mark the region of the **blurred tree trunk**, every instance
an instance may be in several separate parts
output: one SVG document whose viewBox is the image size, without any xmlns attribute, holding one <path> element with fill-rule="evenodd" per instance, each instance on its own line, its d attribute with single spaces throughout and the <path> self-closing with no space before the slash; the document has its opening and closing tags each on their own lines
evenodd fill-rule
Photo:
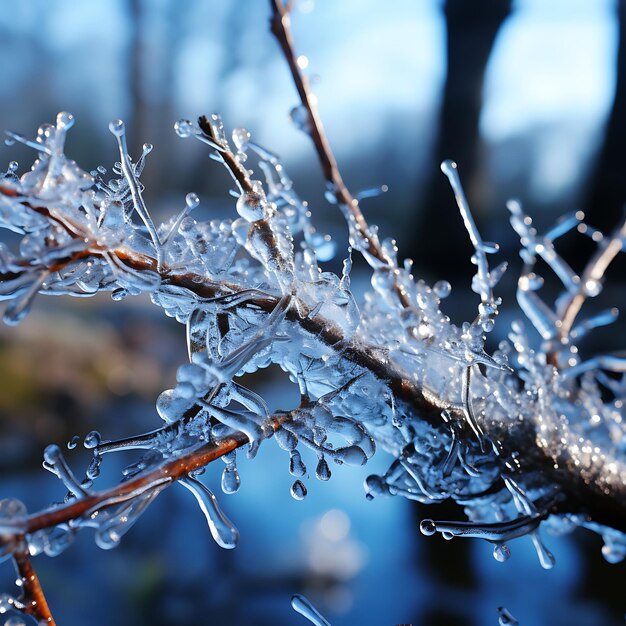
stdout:
<svg viewBox="0 0 626 626">
<path fill-rule="evenodd" d="M 470 204 L 476 212 L 480 213 L 479 198 L 480 146 L 479 125 L 485 69 L 498 31 L 511 10 L 511 0 L 483 0 L 479 3 L 462 0 L 446 0 L 444 9 L 447 32 L 447 74 L 443 95 L 439 121 L 439 131 L 434 150 L 432 173 L 426 185 L 424 193 L 418 201 L 418 220 L 410 252 L 420 268 L 425 265 L 440 278 L 470 277 L 474 269 L 468 262 L 471 246 L 460 219 L 457 224 L 454 220 L 453 197 L 446 179 L 439 169 L 439 163 L 445 159 L 453 159 L 459 166 L 459 170 Z M 442 218 L 450 225 L 442 231 Z"/>
<path fill-rule="evenodd" d="M 511 10 L 511 0 L 482 0 L 479 4 L 462 0 L 446 0 L 445 15 L 447 30 L 447 72 L 439 124 L 439 132 L 434 151 L 433 172 L 419 207 L 419 219 L 411 252 L 420 271 L 426 266 L 439 278 L 455 279 L 468 286 L 475 268 L 468 260 L 472 252 L 470 241 L 460 217 L 456 219 L 453 196 L 447 180 L 439 168 L 439 162 L 452 157 L 459 165 L 459 170 L 470 204 L 478 215 L 480 209 L 476 202 L 479 190 L 480 154 L 479 120 L 482 103 L 483 80 L 487 63 L 498 31 Z M 457 541 L 453 542 L 425 540 L 419 542 L 419 558 L 434 576 L 448 585 L 470 588 L 474 585 L 469 542 Z M 417 518 L 432 517 L 458 519 L 460 514 L 457 506 L 450 502 L 436 507 L 418 506 L 414 508 Z M 452 612 L 445 617 L 454 622 L 459 617 Z"/>
<path fill-rule="evenodd" d="M 622 219 L 626 200 L 626 3 L 622 0 L 617 3 L 617 16 L 619 27 L 619 43 L 616 62 L 617 81 L 613 106 L 607 122 L 604 141 L 597 158 L 594 171 L 590 180 L 585 207 L 590 223 L 608 233 Z"/>
<path fill-rule="evenodd" d="M 143 96 L 143 60 L 144 56 L 143 49 L 144 38 L 143 27 L 143 15 L 142 0 L 128 0 L 129 23 L 129 40 L 130 58 L 128 78 L 128 90 L 130 102 L 130 120 L 127 125 L 130 131 L 129 146 L 133 155 L 141 150 L 141 146 L 144 142 L 136 138 L 144 136 L 146 127 L 148 107 Z"/>
<path fill-rule="evenodd" d="M 173 128 L 175 117 L 173 104 L 175 83 L 175 72 L 180 37 L 182 12 L 176 0 L 163 3 L 156 14 L 144 0 L 128 0 L 130 61 L 128 75 L 128 90 L 130 102 L 130 121 L 128 125 L 128 138 L 132 159 L 139 159 L 144 143 L 151 143 L 159 148 L 148 159 L 142 182 L 154 198 L 162 197 L 162 193 L 171 183 L 171 167 L 164 155 L 170 153 L 171 143 L 176 140 Z M 149 18 L 154 19 L 157 15 L 160 23 L 149 23 Z"/>
</svg>

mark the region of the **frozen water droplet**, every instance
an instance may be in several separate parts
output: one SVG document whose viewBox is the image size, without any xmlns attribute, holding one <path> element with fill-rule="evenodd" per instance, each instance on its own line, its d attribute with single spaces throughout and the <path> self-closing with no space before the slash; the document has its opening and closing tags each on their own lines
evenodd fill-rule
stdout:
<svg viewBox="0 0 626 626">
<path fill-rule="evenodd" d="M 57 463 L 61 454 L 61 451 L 58 445 L 52 444 L 47 446 L 44 450 L 43 458 L 45 463 L 52 466 Z"/>
<path fill-rule="evenodd" d="M 174 124 L 174 129 L 178 136 L 182 138 L 186 138 L 190 136 L 194 133 L 194 129 L 193 125 L 191 121 L 186 119 L 180 119 Z"/>
<path fill-rule="evenodd" d="M 484 332 L 490 332 L 494 329 L 495 325 L 495 321 L 492 318 L 488 318 L 484 320 L 483 321 L 481 325 Z"/>
<path fill-rule="evenodd" d="M 84 447 L 88 449 L 92 449 L 97 447 L 100 443 L 101 439 L 100 432 L 93 430 L 86 435 L 84 441 Z"/>
<path fill-rule="evenodd" d="M 244 128 L 235 128 L 232 132 L 232 139 L 235 146 L 238 152 L 246 153 L 251 136 L 250 132 Z"/>
<path fill-rule="evenodd" d="M 304 617 L 315 626 L 330 626 L 330 624 L 315 608 L 306 597 L 299 594 L 292 595 L 291 604 L 293 609 Z"/>
<path fill-rule="evenodd" d="M 310 132 L 311 125 L 309 113 L 307 109 L 304 105 L 300 104 L 292 108 L 289 114 L 289 117 L 291 121 L 297 129 L 306 133 Z"/>
<path fill-rule="evenodd" d="M 71 439 L 67 444 L 67 448 L 71 450 L 72 449 L 76 448 L 76 447 L 80 440 L 80 436 L 76 435 L 71 438 Z"/>
<path fill-rule="evenodd" d="M 326 460 L 322 456 L 319 460 L 315 471 L 317 479 L 323 481 L 328 481 L 331 477 L 331 473 L 330 469 Z"/>
<path fill-rule="evenodd" d="M 8 172 L 11 173 L 15 173 L 17 170 L 19 166 L 19 165 L 17 161 L 11 161 L 8 166 Z"/>
<path fill-rule="evenodd" d="M 56 123 L 58 129 L 67 131 L 73 126 L 75 122 L 75 118 L 71 113 L 67 112 L 61 112 L 57 114 Z"/>
<path fill-rule="evenodd" d="M 111 297 L 113 301 L 118 302 L 124 300 L 129 294 L 128 290 L 124 288 L 117 288 L 111 292 Z"/>
<path fill-rule="evenodd" d="M 166 422 L 170 423 L 174 422 L 180 418 L 186 410 L 190 407 L 190 400 L 177 395 L 173 389 L 169 389 L 162 392 L 157 399 L 156 408 L 161 418 Z"/>
<path fill-rule="evenodd" d="M 264 209 L 265 199 L 262 194 L 255 192 L 245 192 L 237 199 L 236 210 L 240 216 L 249 222 L 254 222 L 263 219 L 264 215 Z"/>
<path fill-rule="evenodd" d="M 297 480 L 292 484 L 290 492 L 292 497 L 297 500 L 302 500 L 306 497 L 307 493 L 307 489 L 305 485 L 299 480 Z"/>
<path fill-rule="evenodd" d="M 154 148 L 153 144 L 149 143 L 144 143 L 142 147 L 142 152 L 143 152 L 142 156 L 145 156 L 152 152 L 153 148 Z"/>
<path fill-rule="evenodd" d="M 445 299 L 450 295 L 451 291 L 451 285 L 448 281 L 443 280 L 436 282 L 433 286 L 433 291 L 436 296 L 441 299 Z"/>
<path fill-rule="evenodd" d="M 221 486 L 224 493 L 231 494 L 237 492 L 240 486 L 240 477 L 238 472 L 235 467 L 226 467 L 223 471 L 221 481 Z"/>
<path fill-rule="evenodd" d="M 302 477 L 306 474 L 306 467 L 301 458 L 300 452 L 294 449 L 290 454 L 289 471 L 291 475 Z"/>
<path fill-rule="evenodd" d="M 494 559 L 500 562 L 504 562 L 510 558 L 510 550 L 507 544 L 495 544 L 493 551 L 493 555 Z"/>
<path fill-rule="evenodd" d="M 196 193 L 191 192 L 186 195 L 185 200 L 187 208 L 190 211 L 197 207 L 200 203 L 200 199 Z"/>
<path fill-rule="evenodd" d="M 91 460 L 87 470 L 86 475 L 88 479 L 93 480 L 100 475 L 100 468 L 102 461 L 102 457 L 98 455 Z"/>
<path fill-rule="evenodd" d="M 420 522 L 420 530 L 423 535 L 427 536 L 431 536 L 435 534 L 436 530 L 436 526 L 435 522 L 431 519 L 425 519 Z"/>
<path fill-rule="evenodd" d="M 109 129 L 112 134 L 117 137 L 122 137 L 125 132 L 125 126 L 124 122 L 120 119 L 116 119 L 109 123 Z"/>
<path fill-rule="evenodd" d="M 365 479 L 365 483 L 364 485 L 367 499 L 370 500 L 376 497 L 387 496 L 389 493 L 388 485 L 382 477 L 378 475 L 370 475 Z"/>
</svg>

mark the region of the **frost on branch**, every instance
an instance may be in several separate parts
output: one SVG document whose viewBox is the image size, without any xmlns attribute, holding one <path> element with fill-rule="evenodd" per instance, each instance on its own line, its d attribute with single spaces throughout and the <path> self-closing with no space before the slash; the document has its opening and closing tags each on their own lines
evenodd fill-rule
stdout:
<svg viewBox="0 0 626 626">
<path fill-rule="evenodd" d="M 583 525 L 603 535 L 605 558 L 617 562 L 626 554 L 625 456 L 623 412 L 625 360 L 611 354 L 581 363 L 575 341 L 593 328 L 616 319 L 613 310 L 583 321 L 576 319 L 583 300 L 600 292 L 602 273 L 623 232 L 606 238 L 585 226 L 580 215 L 568 216 L 540 237 L 518 203 L 510 203 L 511 223 L 520 237 L 524 270 L 519 280 L 518 303 L 530 326 L 517 322 L 495 352 L 487 353 L 484 340 L 494 328 L 501 303 L 494 291 L 507 265 L 488 263 L 499 246 L 482 241 L 466 201 L 454 162 L 443 163 L 474 249 L 475 276 L 472 285 L 480 300 L 475 318 L 457 327 L 444 312 L 451 285 L 442 281 L 431 287 L 413 276 L 411 262 L 398 263 L 396 244 L 354 217 L 353 207 L 340 206 L 348 219 L 351 244 L 371 264 L 371 290 L 358 307 L 350 290 L 351 250 L 346 250 L 341 276 L 320 266 L 334 254 L 334 242 L 314 229 L 308 205 L 299 199 L 279 159 L 254 143 L 248 130 L 236 129 L 229 140 L 218 116 L 176 123 L 177 134 L 204 142 L 212 158 L 227 168 L 234 181 L 234 220 L 196 220 L 199 198 L 191 192 L 181 203 L 182 209 L 164 224 L 154 224 L 142 195 L 141 174 L 150 145 L 135 162 L 127 152 L 123 122 L 110 124 L 121 156 L 109 173 L 102 167 L 88 174 L 65 156 L 62 145 L 74 118 L 61 112 L 55 125 L 42 125 L 34 141 L 8 132 L 9 142 L 20 141 L 38 151 L 33 168 L 19 177 L 14 162 L 0 180 L 0 225 L 22 236 L 18 249 L 0 248 L 0 294 L 8 303 L 4 321 L 17 324 L 28 311 L 36 294 L 85 296 L 108 290 L 116 301 L 143 292 L 186 329 L 189 360 L 178 368 L 176 386 L 161 393 L 155 407 L 163 423 L 151 432 L 120 440 L 104 440 L 94 432 L 83 440 L 94 456 L 83 474 L 77 474 L 56 444 L 46 448 L 43 465 L 60 479 L 67 493 L 62 504 L 29 516 L 18 506 L 1 506 L 0 530 L 6 555 L 12 554 L 16 537 L 25 537 L 31 554 L 62 552 L 82 527 L 94 527 L 97 544 L 113 548 L 160 492 L 176 481 L 190 491 L 199 504 L 215 541 L 224 548 L 234 548 L 239 534 L 200 477 L 209 461 L 223 458 L 222 489 L 227 494 L 238 490 L 237 450 L 246 447 L 251 458 L 264 440 L 274 437 L 294 478 L 291 494 L 304 499 L 309 468 L 324 482 L 340 464 L 364 465 L 379 446 L 394 456 L 387 472 L 366 479 L 366 497 L 399 495 L 428 504 L 450 498 L 464 506 L 469 521 L 422 521 L 424 535 L 479 537 L 492 543 L 495 559 L 508 559 L 510 540 L 529 535 L 545 568 L 555 561 L 538 534 L 542 525 L 560 533 Z M 277 363 L 300 389 L 300 405 L 271 414 L 262 396 L 239 381 L 242 375 Z M 572 228 L 587 230 L 600 247 L 585 274 L 579 278 L 554 249 L 554 240 Z M 97 492 L 94 486 L 106 455 L 122 449 L 138 451 L 117 488 Z M 554 306 L 540 298 L 541 279 L 534 270 L 539 256 L 563 283 L 564 291 Z M 544 342 L 539 350 L 526 330 L 532 327 Z M 250 162 L 263 176 L 256 180 Z M 341 193 L 329 190 L 341 205 Z"/>
</svg>

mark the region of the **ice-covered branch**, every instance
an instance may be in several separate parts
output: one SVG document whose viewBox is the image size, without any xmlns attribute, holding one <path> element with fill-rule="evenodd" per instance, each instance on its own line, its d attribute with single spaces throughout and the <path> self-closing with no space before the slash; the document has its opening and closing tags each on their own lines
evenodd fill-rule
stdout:
<svg viewBox="0 0 626 626">
<path fill-rule="evenodd" d="M 575 339 L 616 317 L 613 310 L 573 325 L 591 281 L 599 282 L 622 237 L 622 228 L 606 243 L 593 233 L 601 248 L 580 279 L 554 250 L 554 240 L 581 222 L 580 215 L 568 216 L 540 237 L 518 203 L 510 203 L 512 225 L 519 234 L 524 268 L 518 283 L 518 303 L 532 330 L 517 322 L 495 352 L 486 351 L 486 337 L 495 327 L 501 300 L 494 294 L 506 264 L 491 268 L 488 260 L 499 248 L 482 240 L 464 195 L 456 164 L 443 163 L 474 250 L 475 276 L 471 287 L 480 297 L 477 316 L 457 327 L 444 312 L 450 286 L 445 280 L 430 286 L 413 276 L 411 261 L 399 265 L 394 240 L 380 240 L 341 178 L 306 81 L 297 64 L 289 24 L 289 5 L 273 0 L 272 28 L 286 57 L 302 102 L 303 127 L 313 138 L 332 196 L 346 216 L 352 244 L 370 263 L 372 288 L 358 305 L 350 289 L 351 251 L 347 249 L 340 275 L 324 269 L 334 250 L 331 240 L 316 231 L 308 205 L 298 197 L 280 159 L 253 142 L 248 130 L 236 128 L 229 139 L 218 115 L 176 122 L 178 136 L 200 140 L 233 177 L 236 220 L 194 220 L 200 199 L 189 192 L 180 211 L 163 224 L 155 224 L 142 195 L 141 173 L 152 146 L 146 145 L 136 162 L 127 151 L 124 125 L 118 120 L 110 125 L 121 155 L 107 180 L 103 166 L 88 174 L 64 154 L 65 135 L 74 122 L 70 114 L 60 113 L 55 124 L 41 126 L 34 141 L 10 132 L 8 142 L 20 141 L 38 152 L 33 168 L 19 176 L 14 162 L 0 178 L 0 226 L 17 234 L 20 243 L 14 250 L 0 243 L 0 298 L 8 301 L 3 320 L 12 325 L 23 320 L 37 294 L 88 296 L 107 290 L 116 301 L 142 292 L 185 327 L 189 360 L 178 368 L 175 387 L 162 392 L 155 407 L 162 423 L 152 431 L 123 439 L 103 441 L 95 431 L 83 439 L 93 456 L 83 476 L 75 472 L 57 444 L 46 447 L 43 466 L 58 477 L 66 492 L 64 502 L 39 513 L 0 515 L 0 537 L 5 554 L 14 554 L 24 540 L 31 554 L 59 554 L 83 526 L 95 527 L 97 544 L 111 549 L 162 490 L 177 481 L 192 493 L 206 516 L 211 533 L 221 547 L 235 547 L 237 532 L 219 508 L 216 497 L 199 479 L 206 465 L 223 458 L 222 488 L 227 494 L 238 490 L 237 450 L 245 448 L 251 458 L 269 437 L 287 453 L 293 498 L 305 498 L 308 456 L 315 465 L 315 476 L 323 482 L 331 477 L 331 465 L 363 465 L 381 447 L 394 456 L 386 473 L 366 479 L 367 498 L 398 495 L 426 503 L 452 499 L 464 506 L 469 522 L 423 521 L 423 533 L 479 537 L 496 544 L 493 556 L 502 561 L 510 554 L 505 542 L 529 534 L 545 568 L 554 563 L 538 534 L 543 525 L 562 532 L 581 525 L 604 535 L 604 555 L 615 562 L 626 555 L 625 359 L 617 353 L 580 363 Z M 242 375 L 277 363 L 300 390 L 301 404 L 294 410 L 272 414 L 259 392 L 242 384 Z M 94 487 L 107 456 L 119 450 L 134 450 L 137 457 L 117 486 L 97 492 Z M 534 272 L 537 258 L 543 258 L 563 284 L 564 293 L 553 308 L 540 297 L 541 277 Z M 535 330 L 543 343 L 536 349 Z"/>
</svg>

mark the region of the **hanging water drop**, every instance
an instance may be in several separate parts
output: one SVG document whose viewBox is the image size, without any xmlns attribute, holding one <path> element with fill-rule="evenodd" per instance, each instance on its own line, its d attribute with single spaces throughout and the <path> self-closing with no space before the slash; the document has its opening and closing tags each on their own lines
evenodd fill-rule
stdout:
<svg viewBox="0 0 626 626">
<path fill-rule="evenodd" d="M 328 481 L 331 477 L 331 472 L 327 462 L 324 457 L 320 457 L 315 471 L 317 479 L 323 481 Z"/>
<path fill-rule="evenodd" d="M 100 432 L 93 430 L 86 435 L 84 441 L 84 447 L 88 449 L 92 449 L 97 447 L 100 443 L 101 439 Z"/>
<path fill-rule="evenodd" d="M 228 494 L 232 494 L 238 491 L 240 484 L 240 477 L 237 469 L 233 466 L 227 466 L 223 471 L 221 481 L 221 486 L 224 493 Z"/>
<path fill-rule="evenodd" d="M 305 485 L 300 480 L 296 480 L 292 485 L 290 491 L 292 497 L 296 500 L 302 500 L 306 497 L 307 493 L 307 489 Z"/>
<path fill-rule="evenodd" d="M 501 543 L 494 546 L 493 552 L 493 556 L 496 561 L 503 562 L 510 558 L 510 550 L 507 544 Z"/>
<path fill-rule="evenodd" d="M 294 450 L 290 453 L 289 470 L 290 474 L 296 476 L 300 477 L 306 475 L 306 467 L 301 458 L 300 451 Z"/>
</svg>

